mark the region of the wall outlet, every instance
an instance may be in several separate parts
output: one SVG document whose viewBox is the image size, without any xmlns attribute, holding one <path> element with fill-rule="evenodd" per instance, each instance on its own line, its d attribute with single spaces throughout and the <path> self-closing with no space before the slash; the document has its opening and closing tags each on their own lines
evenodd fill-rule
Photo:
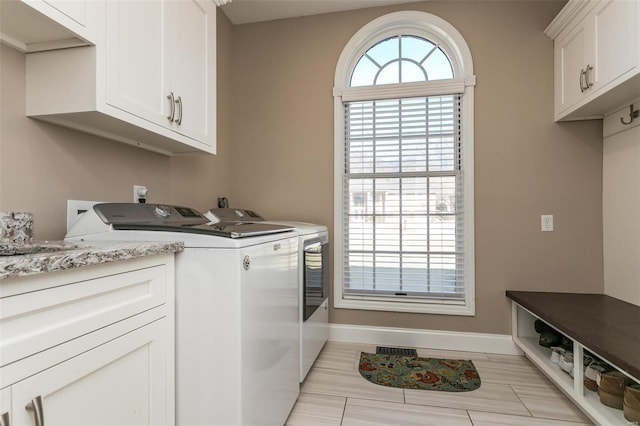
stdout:
<svg viewBox="0 0 640 426">
<path fill-rule="evenodd" d="M 544 232 L 554 232 L 553 216 L 554 215 L 541 215 L 541 231 Z"/>
<path fill-rule="evenodd" d="M 68 232 L 80 215 L 84 213 L 90 209 L 96 204 L 101 203 L 100 201 L 72 200 L 67 200 L 67 223 L 66 228 L 67 232 Z"/>
<path fill-rule="evenodd" d="M 134 185 L 133 188 L 133 201 L 134 203 L 138 203 L 142 202 L 139 200 L 144 199 L 145 201 L 143 202 L 146 202 L 148 191 L 147 187 L 142 185 Z"/>
</svg>

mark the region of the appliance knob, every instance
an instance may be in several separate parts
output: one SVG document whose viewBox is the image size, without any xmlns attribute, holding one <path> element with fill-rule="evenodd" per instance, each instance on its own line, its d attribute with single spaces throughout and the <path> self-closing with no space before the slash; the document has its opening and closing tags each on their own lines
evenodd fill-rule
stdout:
<svg viewBox="0 0 640 426">
<path fill-rule="evenodd" d="M 155 214 L 159 217 L 163 218 L 167 218 L 169 217 L 171 213 L 170 208 L 164 205 L 157 205 L 154 210 Z"/>
<path fill-rule="evenodd" d="M 250 269 L 251 259 L 249 255 L 246 255 L 243 260 L 243 266 L 244 270 L 248 270 Z"/>
</svg>

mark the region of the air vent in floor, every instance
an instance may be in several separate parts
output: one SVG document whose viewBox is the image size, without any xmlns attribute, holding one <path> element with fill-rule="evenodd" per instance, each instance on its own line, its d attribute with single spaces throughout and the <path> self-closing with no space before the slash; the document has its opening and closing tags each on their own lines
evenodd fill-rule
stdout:
<svg viewBox="0 0 640 426">
<path fill-rule="evenodd" d="M 388 347 L 376 346 L 376 354 L 389 355 L 406 356 L 413 357 L 417 357 L 417 350 L 415 349 L 406 348 Z"/>
</svg>

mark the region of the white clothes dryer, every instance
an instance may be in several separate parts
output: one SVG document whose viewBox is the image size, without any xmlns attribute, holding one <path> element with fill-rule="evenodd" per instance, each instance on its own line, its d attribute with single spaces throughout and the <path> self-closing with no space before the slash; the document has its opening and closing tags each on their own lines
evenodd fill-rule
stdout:
<svg viewBox="0 0 640 426">
<path fill-rule="evenodd" d="M 330 274 L 329 267 L 329 239 L 327 226 L 303 222 L 291 221 L 266 221 L 258 214 L 250 210 L 230 208 L 210 209 L 205 215 L 213 224 L 234 221 L 251 221 L 257 224 L 283 226 L 295 228 L 299 237 L 298 250 L 299 321 L 300 343 L 300 383 L 302 383 L 329 337 L 328 312 L 328 303 Z"/>
<path fill-rule="evenodd" d="M 265 221 L 268 223 L 294 227 L 299 233 L 298 254 L 298 263 L 300 342 L 300 383 L 304 380 L 328 339 L 329 335 L 329 299 L 329 285 L 330 281 L 329 260 L 329 243 L 328 228 L 323 225 L 292 221 Z"/>
</svg>

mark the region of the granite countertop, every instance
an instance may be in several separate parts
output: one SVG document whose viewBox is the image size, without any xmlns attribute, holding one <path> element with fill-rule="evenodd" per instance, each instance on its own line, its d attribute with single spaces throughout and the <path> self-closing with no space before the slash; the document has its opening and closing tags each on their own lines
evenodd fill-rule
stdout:
<svg viewBox="0 0 640 426">
<path fill-rule="evenodd" d="M 15 245 L 8 244 L 0 245 L 0 280 L 10 278 L 69 269 L 160 254 L 178 252 L 184 250 L 184 242 L 106 242 L 72 243 L 61 241 L 38 241 L 27 244 Z M 29 254 L 14 254 L 16 253 L 31 253 Z"/>
</svg>

